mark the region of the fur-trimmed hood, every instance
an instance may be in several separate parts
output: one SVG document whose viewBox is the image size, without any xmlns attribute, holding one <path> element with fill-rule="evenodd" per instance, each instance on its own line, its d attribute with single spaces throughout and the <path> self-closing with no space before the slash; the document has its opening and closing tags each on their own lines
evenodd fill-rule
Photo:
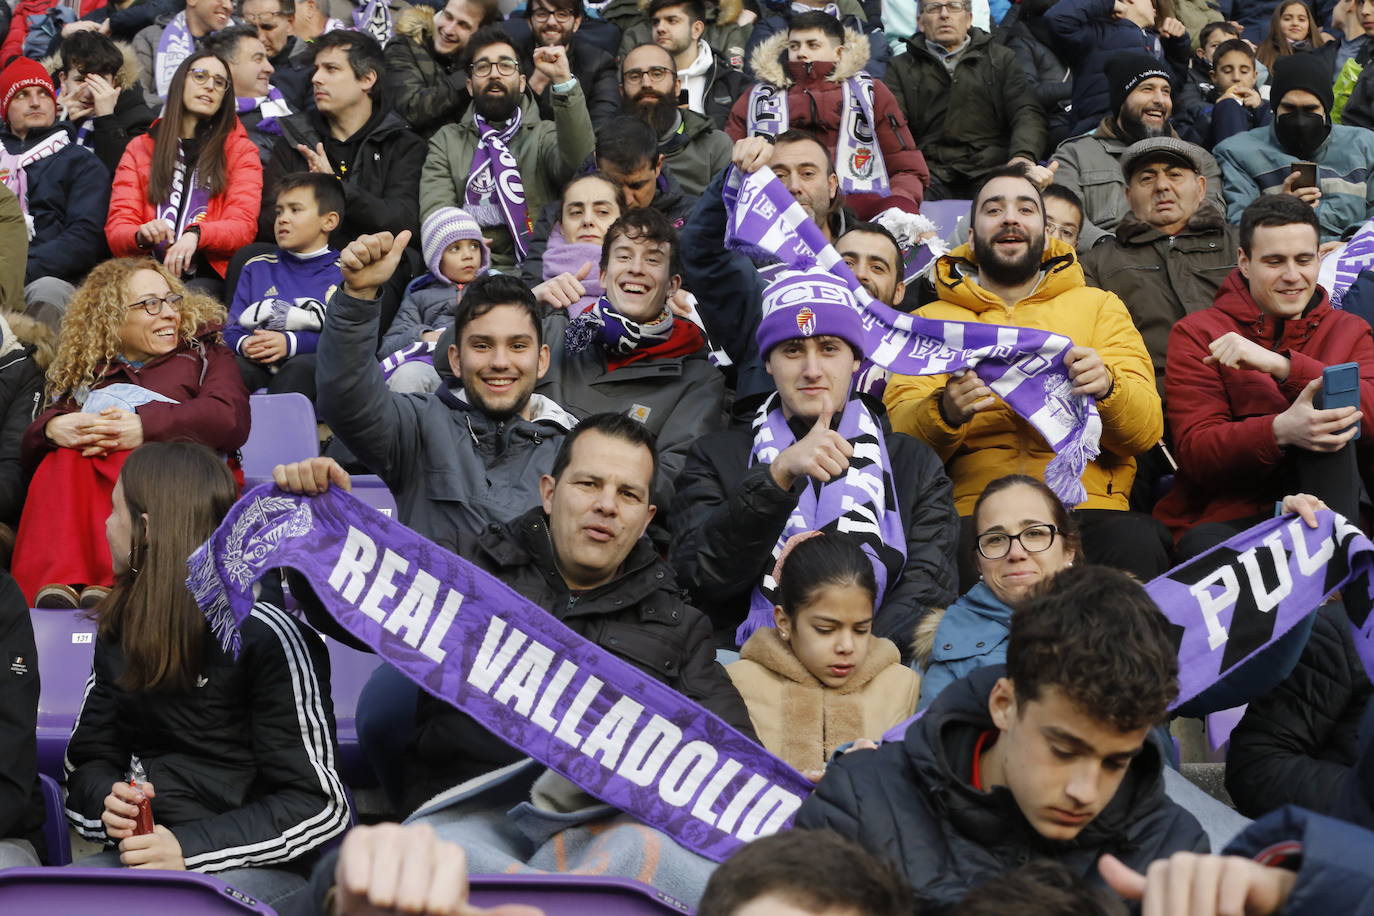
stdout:
<svg viewBox="0 0 1374 916">
<path fill-rule="evenodd" d="M 422 45 L 430 45 L 435 31 L 434 21 L 436 12 L 432 7 L 421 4 L 409 6 L 396 16 L 394 27 L 396 35 L 402 35 Z"/>
<path fill-rule="evenodd" d="M 784 28 L 760 44 L 751 57 L 751 67 L 759 80 L 781 88 L 788 88 L 798 81 L 797 77 L 805 65 L 792 65 L 785 59 L 789 32 Z M 871 46 L 867 36 L 853 27 L 845 26 L 845 36 L 844 53 L 825 79 L 831 82 L 840 83 L 857 74 L 867 66 L 871 53 Z M 813 66 L 830 66 L 818 64 Z"/>
<path fill-rule="evenodd" d="M 114 43 L 122 55 L 122 64 L 116 75 L 116 83 L 121 90 L 127 90 L 139 85 L 140 65 L 131 45 L 125 42 L 115 41 Z M 60 67 L 60 53 L 50 55 L 41 61 L 42 67 L 56 77 Z"/>
<path fill-rule="evenodd" d="M 914 632 L 911 647 L 914 667 L 921 671 L 929 667 L 933 654 L 934 644 L 938 629 L 946 614 L 946 609 L 938 608 L 922 617 Z"/>
</svg>

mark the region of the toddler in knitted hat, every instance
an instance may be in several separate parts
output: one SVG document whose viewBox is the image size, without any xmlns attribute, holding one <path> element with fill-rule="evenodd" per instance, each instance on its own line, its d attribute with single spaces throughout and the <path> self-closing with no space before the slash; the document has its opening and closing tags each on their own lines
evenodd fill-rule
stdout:
<svg viewBox="0 0 1374 916">
<path fill-rule="evenodd" d="M 483 237 L 481 228 L 471 215 L 457 207 L 443 207 L 434 211 L 424 220 L 421 230 L 422 252 L 431 275 L 438 283 L 461 287 L 469 283 L 490 266 L 490 250 Z"/>
</svg>

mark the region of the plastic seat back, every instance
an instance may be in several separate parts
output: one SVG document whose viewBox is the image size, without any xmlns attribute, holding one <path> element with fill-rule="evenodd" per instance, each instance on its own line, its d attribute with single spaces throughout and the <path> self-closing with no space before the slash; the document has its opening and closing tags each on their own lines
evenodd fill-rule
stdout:
<svg viewBox="0 0 1374 916">
<path fill-rule="evenodd" d="M 17 868 L 0 871 L 0 912 L 18 914 L 135 913 L 139 916 L 241 916 L 251 913 L 273 916 L 274 910 L 211 876 L 193 872 L 111 868 Z"/>
<path fill-rule="evenodd" d="M 309 399 L 298 393 L 278 394 L 255 394 L 250 396 L 251 426 L 248 440 L 241 449 L 243 471 L 246 478 L 270 478 L 274 465 L 295 462 L 319 456 L 319 446 L 314 408 Z"/>
<path fill-rule="evenodd" d="M 82 611 L 31 609 L 30 614 L 38 653 L 41 687 L 36 733 L 39 771 L 59 779 L 63 778 L 63 757 L 83 701 L 85 686 L 92 668 L 96 626 Z"/>
<path fill-rule="evenodd" d="M 649 886 L 630 879 L 616 877 L 562 874 L 470 875 L 471 898 L 474 906 L 489 907 L 507 903 L 517 903 L 538 907 L 551 916 L 655 916 L 690 913 L 692 909 L 680 901 Z"/>
</svg>

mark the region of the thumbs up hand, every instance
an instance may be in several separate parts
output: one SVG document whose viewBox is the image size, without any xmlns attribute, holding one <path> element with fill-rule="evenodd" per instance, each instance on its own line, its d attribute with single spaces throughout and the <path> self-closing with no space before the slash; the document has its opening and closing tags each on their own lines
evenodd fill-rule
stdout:
<svg viewBox="0 0 1374 916">
<path fill-rule="evenodd" d="M 827 405 L 818 417 L 809 433 L 779 454 L 770 467 L 770 471 L 776 483 L 784 490 L 790 490 L 798 477 L 807 476 L 825 484 L 847 472 L 854 449 L 852 444 L 831 427 L 835 407 Z"/>
</svg>

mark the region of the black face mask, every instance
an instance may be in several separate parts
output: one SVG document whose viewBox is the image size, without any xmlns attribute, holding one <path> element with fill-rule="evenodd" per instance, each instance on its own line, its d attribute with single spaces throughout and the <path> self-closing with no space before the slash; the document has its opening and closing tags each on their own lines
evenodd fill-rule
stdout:
<svg viewBox="0 0 1374 916">
<path fill-rule="evenodd" d="M 1276 116 L 1274 123 L 1275 134 L 1281 147 L 1287 152 L 1302 160 L 1312 160 L 1318 150 L 1327 139 L 1331 130 L 1331 126 L 1323 115 L 1308 111 L 1297 111 Z"/>
</svg>

